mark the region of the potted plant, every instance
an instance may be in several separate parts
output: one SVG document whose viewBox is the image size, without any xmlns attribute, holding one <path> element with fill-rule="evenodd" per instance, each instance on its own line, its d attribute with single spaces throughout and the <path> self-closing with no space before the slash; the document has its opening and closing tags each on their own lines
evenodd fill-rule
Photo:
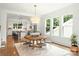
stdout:
<svg viewBox="0 0 79 59">
<path fill-rule="evenodd" d="M 73 34 L 71 37 L 71 51 L 76 52 L 78 52 L 77 40 L 77 35 Z"/>
</svg>

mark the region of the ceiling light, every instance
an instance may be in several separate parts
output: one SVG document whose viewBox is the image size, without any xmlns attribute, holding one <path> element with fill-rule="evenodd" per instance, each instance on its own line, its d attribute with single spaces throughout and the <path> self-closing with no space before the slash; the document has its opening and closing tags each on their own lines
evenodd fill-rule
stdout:
<svg viewBox="0 0 79 59">
<path fill-rule="evenodd" d="M 36 17 L 36 9 L 37 5 L 34 5 L 35 11 L 35 16 L 32 16 L 31 19 L 32 23 L 37 24 L 39 23 L 40 19 L 37 15 Z"/>
</svg>

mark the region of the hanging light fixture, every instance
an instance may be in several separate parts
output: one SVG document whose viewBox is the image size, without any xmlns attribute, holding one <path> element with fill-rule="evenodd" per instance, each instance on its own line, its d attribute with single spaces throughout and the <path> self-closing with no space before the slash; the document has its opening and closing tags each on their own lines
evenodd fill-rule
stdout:
<svg viewBox="0 0 79 59">
<path fill-rule="evenodd" d="M 35 16 L 32 16 L 31 19 L 32 23 L 37 24 L 39 23 L 40 19 L 37 15 L 36 17 L 36 9 L 37 5 L 34 5 L 35 11 Z"/>
</svg>

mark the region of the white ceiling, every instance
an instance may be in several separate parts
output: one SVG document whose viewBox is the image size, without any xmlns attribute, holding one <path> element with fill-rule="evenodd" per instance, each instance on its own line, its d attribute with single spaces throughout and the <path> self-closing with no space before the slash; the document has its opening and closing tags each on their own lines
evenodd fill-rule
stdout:
<svg viewBox="0 0 79 59">
<path fill-rule="evenodd" d="M 0 3 L 0 8 L 7 9 L 13 11 L 25 13 L 34 15 L 35 11 L 35 9 L 33 5 L 36 5 L 32 3 Z M 51 4 L 46 3 L 48 4 L 42 3 L 38 3 L 36 4 L 37 6 L 37 10 L 36 8 L 37 12 L 37 15 L 43 15 L 54 11 L 67 6 L 71 4 L 65 3 L 51 3 L 53 4 L 49 3 Z"/>
</svg>

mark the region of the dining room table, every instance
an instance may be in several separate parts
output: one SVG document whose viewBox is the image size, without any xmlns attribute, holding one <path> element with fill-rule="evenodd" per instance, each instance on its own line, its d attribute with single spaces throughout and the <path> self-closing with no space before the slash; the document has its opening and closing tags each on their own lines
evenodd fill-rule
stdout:
<svg viewBox="0 0 79 59">
<path fill-rule="evenodd" d="M 25 39 L 26 40 L 32 43 L 32 44 L 29 45 L 34 49 L 36 47 L 40 47 L 41 49 L 43 45 L 44 45 L 47 38 L 47 36 L 43 35 L 34 35 L 36 36 L 32 35 L 27 35 L 24 37 Z"/>
</svg>

